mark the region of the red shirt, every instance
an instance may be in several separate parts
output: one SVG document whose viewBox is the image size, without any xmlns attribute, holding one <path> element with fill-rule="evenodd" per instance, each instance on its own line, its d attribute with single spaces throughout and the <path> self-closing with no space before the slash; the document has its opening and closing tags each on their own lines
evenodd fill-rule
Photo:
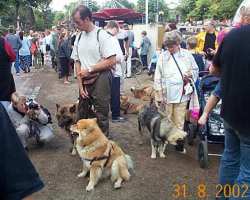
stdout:
<svg viewBox="0 0 250 200">
<path fill-rule="evenodd" d="M 6 52 L 9 57 L 10 61 L 13 62 L 16 60 L 16 55 L 10 44 L 5 40 L 4 43 L 4 48 Z"/>
</svg>

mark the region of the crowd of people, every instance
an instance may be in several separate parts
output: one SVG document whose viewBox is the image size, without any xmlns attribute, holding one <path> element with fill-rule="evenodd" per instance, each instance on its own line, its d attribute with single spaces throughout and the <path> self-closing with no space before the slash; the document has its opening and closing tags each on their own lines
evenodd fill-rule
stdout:
<svg viewBox="0 0 250 200">
<path fill-rule="evenodd" d="M 50 115 L 37 103 L 35 110 L 27 104 L 27 99 L 15 93 L 15 85 L 11 70 L 11 66 L 15 68 L 16 75 L 20 75 L 21 71 L 29 74 L 31 66 L 45 66 L 53 68 L 58 72 L 60 78 L 64 77 L 64 84 L 70 84 L 69 75 L 73 73 L 78 82 L 79 94 L 78 119 L 97 117 L 98 124 L 105 135 L 110 138 L 109 119 L 109 108 L 111 108 L 113 122 L 123 122 L 127 120 L 120 113 L 120 97 L 124 92 L 124 79 L 132 76 L 131 71 L 132 67 L 131 60 L 133 50 L 140 49 L 140 57 L 143 67 L 149 74 L 154 76 L 155 100 L 159 108 L 164 110 L 169 119 L 174 123 L 177 128 L 183 129 L 188 105 L 192 98 L 198 98 L 194 95 L 199 78 L 199 72 L 208 71 L 220 77 L 220 81 L 208 102 L 198 122 L 201 126 L 205 124 L 213 107 L 222 99 L 222 116 L 224 120 L 225 132 L 225 148 L 221 161 L 219 175 L 219 182 L 223 185 L 250 184 L 249 165 L 249 111 L 250 91 L 249 84 L 249 62 L 250 8 L 244 6 L 241 10 L 241 22 L 240 26 L 224 29 L 218 33 L 214 21 L 209 21 L 204 24 L 204 30 L 197 35 L 190 37 L 184 42 L 182 35 L 173 24 L 167 24 L 164 36 L 162 47 L 153 53 L 152 60 L 148 58 L 150 49 L 152 45 L 146 31 L 142 31 L 142 39 L 139 46 L 134 45 L 134 34 L 127 24 L 120 25 L 117 21 L 109 21 L 103 29 L 94 25 L 91 11 L 86 6 L 80 5 L 75 10 L 72 15 L 73 20 L 78 30 L 71 32 L 65 29 L 58 30 L 54 26 L 51 31 L 39 32 L 30 31 L 28 36 L 21 31 L 16 35 L 11 27 L 0 39 L 0 101 L 5 107 L 14 126 L 9 132 L 0 135 L 7 134 L 15 129 L 20 139 L 17 145 L 27 147 L 26 141 L 30 134 L 30 128 L 24 118 L 26 114 L 32 119 L 36 118 L 40 124 L 38 128 L 44 133 L 45 141 L 50 139 L 53 135 L 48 126 Z M 7 113 L 1 111 L 1 122 L 5 127 L 11 122 L 5 118 Z M 41 188 L 42 184 L 34 170 L 34 175 L 37 179 L 37 186 L 33 191 Z M 19 197 L 24 197 L 26 193 L 18 193 Z M 1 163 L 1 167 L 7 163 Z M 248 191 L 245 195 L 250 195 Z"/>
</svg>

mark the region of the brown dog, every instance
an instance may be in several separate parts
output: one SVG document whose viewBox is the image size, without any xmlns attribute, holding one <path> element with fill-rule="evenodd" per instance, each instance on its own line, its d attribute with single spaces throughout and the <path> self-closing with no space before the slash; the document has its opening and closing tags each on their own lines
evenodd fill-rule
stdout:
<svg viewBox="0 0 250 200">
<path fill-rule="evenodd" d="M 88 191 L 92 191 L 100 178 L 104 169 L 107 169 L 111 174 L 111 181 L 114 182 L 114 188 L 120 188 L 123 180 L 128 181 L 130 178 L 130 174 L 128 170 L 133 168 L 133 163 L 130 156 L 126 155 L 122 150 L 115 142 L 108 140 L 99 127 L 98 127 L 96 118 L 92 119 L 83 119 L 78 121 L 77 124 L 72 125 L 70 130 L 74 133 L 79 134 L 79 135 L 76 141 L 76 145 L 77 151 L 81 158 L 83 162 L 83 168 L 82 172 L 77 177 L 84 177 L 90 170 L 90 180 L 86 189 Z"/>
<path fill-rule="evenodd" d="M 127 96 L 121 96 L 120 99 L 120 103 L 121 101 L 120 106 L 122 111 L 124 111 L 124 114 L 138 114 L 140 110 L 144 107 L 144 104 L 138 104 L 132 103 L 129 101 L 129 97 Z"/>
<path fill-rule="evenodd" d="M 62 105 L 56 104 L 57 109 L 56 116 L 58 123 L 59 127 L 64 128 L 67 133 L 72 143 L 72 146 L 71 151 L 72 155 L 76 155 L 76 151 L 75 142 L 74 136 L 70 133 L 70 129 L 71 125 L 76 123 L 77 119 L 77 113 L 78 103 L 74 103 L 76 104 L 66 104 Z"/>
<path fill-rule="evenodd" d="M 144 101 L 149 101 L 154 98 L 154 90 L 152 86 L 146 86 L 142 88 L 139 88 L 131 87 L 131 91 L 133 94 L 135 98 L 140 99 Z"/>
</svg>

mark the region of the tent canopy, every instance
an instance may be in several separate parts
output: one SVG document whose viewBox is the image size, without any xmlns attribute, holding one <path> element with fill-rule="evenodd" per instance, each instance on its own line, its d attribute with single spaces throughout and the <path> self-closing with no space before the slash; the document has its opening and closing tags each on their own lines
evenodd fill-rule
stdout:
<svg viewBox="0 0 250 200">
<path fill-rule="evenodd" d="M 132 9 L 124 8 L 106 8 L 98 12 L 93 13 L 93 19 L 98 21 L 111 20 L 124 20 L 124 21 L 128 20 L 132 20 L 141 19 L 144 15 L 140 13 L 136 12 Z"/>
</svg>

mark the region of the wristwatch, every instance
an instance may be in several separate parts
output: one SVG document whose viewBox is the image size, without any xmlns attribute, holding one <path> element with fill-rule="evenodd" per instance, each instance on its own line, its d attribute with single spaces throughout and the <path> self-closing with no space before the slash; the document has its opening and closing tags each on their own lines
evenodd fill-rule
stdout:
<svg viewBox="0 0 250 200">
<path fill-rule="evenodd" d="M 88 72 L 91 73 L 92 73 L 92 68 L 88 68 Z"/>
</svg>

